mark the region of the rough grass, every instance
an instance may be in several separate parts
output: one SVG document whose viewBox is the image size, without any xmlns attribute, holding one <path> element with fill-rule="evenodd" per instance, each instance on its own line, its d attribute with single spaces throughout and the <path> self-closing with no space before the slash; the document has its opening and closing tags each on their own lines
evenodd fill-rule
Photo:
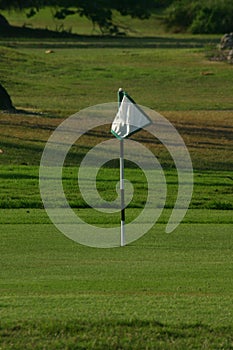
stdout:
<svg viewBox="0 0 233 350">
<path fill-rule="evenodd" d="M 34 37 L 36 33 L 35 29 L 39 29 L 48 31 L 56 31 L 62 35 L 66 34 L 91 35 L 100 35 L 101 33 L 97 25 L 94 28 L 92 22 L 85 18 L 78 15 L 70 16 L 63 20 L 59 20 L 53 17 L 54 11 L 53 9 L 48 7 L 39 11 L 36 15 L 30 18 L 27 17 L 27 11 L 23 12 L 15 11 L 0 11 L 8 20 L 12 26 L 24 27 L 22 29 L 27 29 L 34 30 Z M 152 14 L 148 20 L 142 20 L 128 16 L 121 16 L 116 12 L 113 13 L 113 20 L 120 28 L 125 33 L 129 36 L 144 37 L 151 37 L 159 35 L 165 35 L 165 28 L 161 23 L 162 12 L 158 11 L 157 13 Z M 33 34 L 25 31 L 24 36 L 33 36 Z M 15 35 L 19 37 L 16 30 Z M 196 37 L 200 37 L 197 34 Z"/>
<path fill-rule="evenodd" d="M 12 12 L 2 11 L 2 12 L 9 21 L 11 25 L 16 26 L 32 29 L 38 28 L 39 29 L 46 29 L 52 31 L 56 31 L 62 34 L 65 32 L 82 35 L 100 35 L 101 33 L 98 26 L 94 27 L 91 21 L 84 17 L 80 17 L 79 15 L 72 16 L 68 16 L 65 20 L 59 20 L 53 17 L 53 14 L 56 12 L 51 8 L 47 8 L 40 10 L 36 15 L 31 18 L 26 17 L 27 12 L 20 12 L 10 11 Z M 114 13 L 114 20 L 127 34 L 134 35 L 148 36 L 155 35 L 155 33 L 164 33 L 163 29 L 159 23 L 158 16 L 154 15 L 148 20 L 141 21 L 137 19 L 133 19 L 128 16 L 120 16 L 116 13 Z"/>
<path fill-rule="evenodd" d="M 170 120 L 182 136 L 191 155 L 194 169 L 203 170 L 231 170 L 233 165 L 233 147 L 232 143 L 233 135 L 232 111 L 164 111 L 162 114 Z M 51 117 L 41 114 L 36 115 L 28 114 L 15 114 L 11 115 L 5 113 L 0 115 L 1 148 L 4 153 L 0 154 L 0 164 L 33 165 L 39 165 L 40 159 L 46 142 L 51 134 L 63 119 L 56 117 Z M 148 135 L 140 131 L 133 139 L 140 142 L 146 141 L 145 145 L 151 149 L 158 158 L 162 165 L 168 168 L 174 167 L 173 161 L 164 147 L 153 138 L 148 142 Z M 87 134 L 72 148 L 66 162 L 70 166 L 76 166 L 85 154 L 88 148 L 95 144 L 94 135 Z M 101 130 L 101 139 L 98 134 L 98 142 L 112 137 L 109 126 Z"/>
<path fill-rule="evenodd" d="M 142 321 L 136 319 L 132 321 L 115 321 L 109 320 L 97 322 L 89 321 L 84 322 L 77 319 L 68 322 L 60 321 L 54 321 L 48 325 L 38 323 L 34 325 L 26 323 L 20 323 L 12 329 L 9 327 L 4 329 L 2 333 L 4 340 L 3 346 L 8 346 L 8 349 L 19 348 L 23 345 L 25 349 L 56 349 L 113 349 L 136 349 L 140 350 L 145 349 L 163 349 L 204 349 L 232 349 L 231 327 L 222 327 L 214 328 L 200 323 L 187 325 L 183 324 L 172 325 L 166 324 L 156 321 Z M 11 344 L 7 343 L 9 334 L 11 338 Z M 30 341 L 25 340 L 30 337 Z M 30 334 L 27 333 L 30 329 Z"/>
</svg>

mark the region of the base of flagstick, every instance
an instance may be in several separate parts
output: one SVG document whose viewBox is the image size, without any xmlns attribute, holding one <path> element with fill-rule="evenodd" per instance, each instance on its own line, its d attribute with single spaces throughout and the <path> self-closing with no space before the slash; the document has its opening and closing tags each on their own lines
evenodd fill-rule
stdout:
<svg viewBox="0 0 233 350">
<path fill-rule="evenodd" d="M 125 245 L 125 232 L 124 221 L 121 221 L 121 242 L 120 243 L 121 247 Z"/>
</svg>

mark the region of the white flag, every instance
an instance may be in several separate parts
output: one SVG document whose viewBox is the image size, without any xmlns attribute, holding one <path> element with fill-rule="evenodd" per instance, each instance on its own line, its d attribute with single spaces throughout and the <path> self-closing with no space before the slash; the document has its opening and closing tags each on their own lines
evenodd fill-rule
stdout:
<svg viewBox="0 0 233 350">
<path fill-rule="evenodd" d="M 135 104 L 133 100 L 126 95 L 124 95 L 117 114 L 112 124 L 111 131 L 113 135 L 119 139 L 123 139 L 133 134 L 151 123 L 151 121 L 149 117 Z"/>
</svg>

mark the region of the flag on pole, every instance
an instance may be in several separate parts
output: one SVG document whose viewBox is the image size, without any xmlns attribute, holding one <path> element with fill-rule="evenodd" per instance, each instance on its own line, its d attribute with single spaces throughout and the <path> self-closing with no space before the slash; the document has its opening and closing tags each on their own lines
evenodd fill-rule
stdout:
<svg viewBox="0 0 233 350">
<path fill-rule="evenodd" d="M 152 123 L 149 117 L 143 112 L 139 106 L 137 106 L 133 99 L 129 96 L 121 89 L 119 89 L 118 94 L 118 98 L 119 106 L 117 115 L 116 115 L 111 127 L 111 131 L 114 136 L 120 140 L 120 182 L 121 204 L 121 226 L 120 245 L 124 246 L 126 242 L 125 235 L 125 215 L 124 192 L 124 139 L 129 136 L 140 130 L 144 127 Z"/>
<path fill-rule="evenodd" d="M 118 110 L 118 112 L 112 124 L 111 131 L 114 136 L 121 140 L 128 137 L 151 123 L 150 119 L 141 109 L 134 101 L 131 97 L 124 93 L 124 95 Z"/>
</svg>

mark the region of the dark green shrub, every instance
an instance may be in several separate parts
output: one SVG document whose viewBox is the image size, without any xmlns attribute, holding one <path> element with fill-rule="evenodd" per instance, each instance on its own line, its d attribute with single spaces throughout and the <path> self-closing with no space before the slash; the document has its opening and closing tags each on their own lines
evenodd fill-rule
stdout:
<svg viewBox="0 0 233 350">
<path fill-rule="evenodd" d="M 198 12 L 190 27 L 191 32 L 195 34 L 198 33 L 222 33 L 229 32 L 233 31 L 233 2 L 225 1 L 220 1 L 207 4 L 203 4 L 203 6 Z"/>
<path fill-rule="evenodd" d="M 169 30 L 170 29 L 171 29 L 175 31 L 186 31 L 191 25 L 194 19 L 199 8 L 199 6 L 198 1 L 178 0 L 177 0 L 173 2 L 171 6 L 169 6 L 165 12 L 165 24 Z"/>
<path fill-rule="evenodd" d="M 188 1 L 190 0 L 177 0 L 167 9 L 165 19 L 167 27 L 173 29 L 173 31 L 188 31 L 195 34 L 200 33 L 204 33 L 208 34 L 215 33 L 224 33 L 233 31 L 233 0 L 211 0 L 203 2 L 202 0 Z"/>
</svg>

